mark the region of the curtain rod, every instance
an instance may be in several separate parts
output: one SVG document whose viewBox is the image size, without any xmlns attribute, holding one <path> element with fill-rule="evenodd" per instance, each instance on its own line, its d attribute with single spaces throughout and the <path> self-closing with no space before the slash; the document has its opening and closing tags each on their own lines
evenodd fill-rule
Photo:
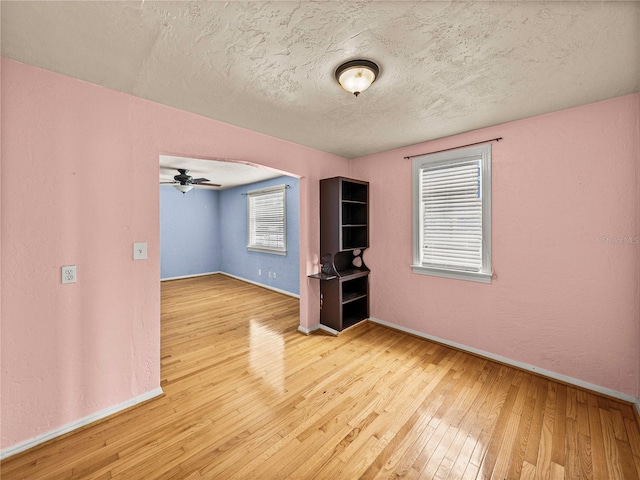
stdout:
<svg viewBox="0 0 640 480">
<path fill-rule="evenodd" d="M 281 186 L 277 186 L 265 188 L 265 189 L 248 192 L 239 193 L 241 194 L 239 195 L 245 196 L 249 194 L 249 193 L 253 194 L 257 194 L 264 193 L 269 191 L 278 189 L 282 187 L 282 184 Z M 285 184 L 283 188 L 287 189 L 291 188 L 290 184 Z"/>
<path fill-rule="evenodd" d="M 429 152 L 408 156 L 403 157 L 406 159 L 409 159 L 425 155 L 444 152 L 461 148 L 472 146 L 495 141 L 498 142 L 504 138 L 502 137 L 498 137 L 496 138 L 490 139 L 482 141 L 445 149 Z"/>
</svg>

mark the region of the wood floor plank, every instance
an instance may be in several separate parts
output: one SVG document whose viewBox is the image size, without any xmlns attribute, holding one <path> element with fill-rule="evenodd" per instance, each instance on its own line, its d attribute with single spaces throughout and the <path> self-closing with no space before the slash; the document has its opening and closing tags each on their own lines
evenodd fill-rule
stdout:
<svg viewBox="0 0 640 480">
<path fill-rule="evenodd" d="M 522 468 L 526 451 L 528 438 L 535 406 L 535 397 L 527 396 L 525 400 L 525 405 L 522 412 L 512 450 L 509 469 L 505 478 L 512 478 L 516 479 L 520 477 L 522 472 Z M 535 376 L 533 380 L 538 380 Z"/>
<path fill-rule="evenodd" d="M 640 457 L 640 432 L 638 426 L 638 422 L 634 419 L 624 418 L 625 430 L 632 452 L 636 457 Z"/>
<path fill-rule="evenodd" d="M 299 306 L 297 299 L 220 275 L 162 282 L 161 379 L 164 395 L 0 462 L 0 475 L 3 480 L 28 479 L 208 479 L 410 479 L 429 478 L 438 480 L 555 478 L 602 480 L 612 478 L 640 480 L 640 432 L 634 406 L 371 323 L 364 322 L 336 336 L 298 334 Z"/>
<path fill-rule="evenodd" d="M 589 394 L 587 398 L 587 402 L 589 414 L 591 448 L 594 479 L 608 478 L 607 460 L 605 454 L 605 438 L 603 432 L 600 414 L 600 409 L 597 395 Z"/>
<path fill-rule="evenodd" d="M 620 460 L 619 451 L 615 435 L 615 431 L 609 410 L 600 408 L 599 410 L 603 435 L 604 451 L 604 456 L 606 460 L 607 468 L 609 474 L 608 478 L 615 479 L 620 479 L 624 478 L 622 467 Z"/>
<path fill-rule="evenodd" d="M 440 395 L 436 396 L 430 396 L 428 402 L 421 414 L 418 423 L 412 433 L 416 436 L 407 438 L 406 446 L 403 451 L 393 453 L 399 457 L 392 472 L 389 476 L 391 478 L 404 478 L 408 475 L 412 475 L 412 472 L 419 474 L 417 470 L 413 469 L 413 465 L 416 460 L 437 429 L 438 422 L 435 427 L 431 422 L 434 418 L 435 413 L 446 400 L 446 395 Z"/>
<path fill-rule="evenodd" d="M 502 434 L 503 438 L 493 471 L 490 478 L 497 480 L 502 480 L 507 477 L 512 459 L 511 453 L 515 444 L 517 439 L 516 436 L 521 419 L 521 415 L 515 413 L 511 413 Z"/>
<path fill-rule="evenodd" d="M 633 456 L 636 469 L 637 476 L 640 478 L 640 457 Z"/>
<path fill-rule="evenodd" d="M 512 385 L 512 379 L 518 372 L 511 369 L 502 368 L 500 369 L 504 374 L 499 389 L 499 393 L 493 396 L 493 403 L 486 423 L 482 431 L 478 445 L 482 447 L 478 452 L 478 458 L 482 459 L 479 465 L 482 473 L 485 478 L 490 478 L 493 472 L 499 454 L 500 448 L 505 430 L 510 417 L 510 412 L 518 393 L 518 388 Z M 473 458 L 470 460 L 475 463 Z"/>
<path fill-rule="evenodd" d="M 460 430 L 457 435 L 462 436 L 466 433 L 466 436 L 463 444 L 459 451 L 458 455 L 448 475 L 447 480 L 454 480 L 463 478 L 466 469 L 470 462 L 468 461 L 472 454 L 477 441 L 477 439 L 470 434 Z"/>
<path fill-rule="evenodd" d="M 564 480 L 565 478 L 565 471 L 564 467 L 554 462 L 552 462 L 550 473 L 550 477 L 549 475 L 550 480 Z"/>
<path fill-rule="evenodd" d="M 536 402 L 535 404 L 529 436 L 527 440 L 527 445 L 524 460 L 529 464 L 535 466 L 537 461 L 544 416 L 544 411 L 547 398 L 547 394 L 549 386 L 549 382 L 545 380 L 541 380 L 538 384 L 538 389 L 535 398 Z"/>
<path fill-rule="evenodd" d="M 589 416 L 589 409 L 587 403 L 577 402 L 577 410 L 578 430 L 579 434 L 588 437 L 591 435 L 590 429 Z"/>
<path fill-rule="evenodd" d="M 627 434 L 623 415 L 619 409 L 615 408 L 615 403 L 609 410 L 613 424 L 616 439 L 629 443 L 628 435 Z"/>
<path fill-rule="evenodd" d="M 554 417 L 551 457 L 552 462 L 560 466 L 564 467 L 565 463 L 565 436 L 567 416 L 567 389 L 565 385 L 559 384 L 556 391 L 556 409 Z"/>
<path fill-rule="evenodd" d="M 525 460 L 523 463 L 522 468 L 522 472 L 520 478 L 522 480 L 535 480 L 536 478 L 536 467 L 527 461 Z"/>
<path fill-rule="evenodd" d="M 630 479 L 635 479 L 639 478 L 638 474 L 631 450 L 630 445 L 622 440 L 617 440 L 617 445 L 619 453 L 619 458 L 623 474 L 621 478 Z"/>
<path fill-rule="evenodd" d="M 594 478 L 592 452 L 591 437 L 583 435 L 579 433 L 578 436 L 578 449 L 580 456 L 579 460 L 580 470 L 579 470 L 584 477 L 585 478 L 590 480 Z"/>
<path fill-rule="evenodd" d="M 550 478 L 552 463 L 552 454 L 553 430 L 555 423 L 556 401 L 556 396 L 557 384 L 554 382 L 550 382 L 547 395 L 539 443 L 538 456 L 535 463 L 536 467 L 537 475 L 543 478 Z"/>
<path fill-rule="evenodd" d="M 362 479 L 369 478 L 387 478 L 391 472 L 400 462 L 404 453 L 407 449 L 414 445 L 420 436 L 426 429 L 435 412 L 441 403 L 432 402 L 427 399 L 429 392 L 423 389 L 424 396 L 419 397 L 420 404 L 414 411 L 410 418 L 403 424 L 401 428 L 389 443 L 385 447 L 376 458 L 374 462 L 370 465 L 361 477 Z M 433 408 L 432 412 L 428 411 Z"/>
<path fill-rule="evenodd" d="M 485 449 L 480 439 L 487 418 L 490 410 L 490 403 L 492 388 L 498 383 L 500 367 L 496 364 L 487 364 L 483 369 L 478 380 L 474 385 L 473 390 L 469 397 L 472 402 L 469 406 L 468 402 L 464 407 L 466 410 L 465 415 L 459 426 L 461 431 L 467 431 L 468 437 L 453 466 L 452 472 L 462 473 L 462 479 L 471 476 L 471 472 L 478 471 L 482 453 Z M 475 468 L 471 467 L 467 469 L 468 465 L 474 465 Z M 461 478 L 450 475 L 450 478 Z"/>
<path fill-rule="evenodd" d="M 460 464 L 468 462 L 473 452 L 473 448 L 471 448 L 471 442 L 475 447 L 475 438 L 472 438 L 471 429 L 473 418 L 469 406 L 478 396 L 484 380 L 480 381 L 480 377 L 484 375 L 484 369 L 479 369 L 485 365 L 483 364 L 476 365 L 473 371 L 469 371 L 469 378 L 466 385 L 460 387 L 456 386 L 456 390 L 460 392 L 455 401 L 451 406 L 451 418 L 450 425 L 459 428 L 450 448 L 448 449 L 444 458 L 435 474 L 434 478 L 439 479 L 444 479 L 449 478 L 454 470 L 457 471 L 459 476 L 463 473 Z"/>
</svg>

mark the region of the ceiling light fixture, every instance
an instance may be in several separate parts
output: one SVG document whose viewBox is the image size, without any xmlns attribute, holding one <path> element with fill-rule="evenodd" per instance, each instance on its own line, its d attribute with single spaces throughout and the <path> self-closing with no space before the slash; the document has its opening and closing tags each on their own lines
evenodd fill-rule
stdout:
<svg viewBox="0 0 640 480">
<path fill-rule="evenodd" d="M 354 94 L 356 97 L 370 86 L 376 79 L 379 73 L 379 66 L 373 62 L 366 60 L 353 60 L 340 65 L 336 70 L 335 77 L 339 84 L 347 91 Z"/>
<path fill-rule="evenodd" d="M 194 188 L 194 185 L 188 184 L 177 184 L 172 186 L 177 189 L 177 190 L 183 193 L 183 194 L 188 192 L 189 191 Z"/>
</svg>

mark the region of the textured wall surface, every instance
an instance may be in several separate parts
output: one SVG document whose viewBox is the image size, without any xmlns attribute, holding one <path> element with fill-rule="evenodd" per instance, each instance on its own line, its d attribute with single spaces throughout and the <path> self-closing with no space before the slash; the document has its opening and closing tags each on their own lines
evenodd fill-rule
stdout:
<svg viewBox="0 0 640 480">
<path fill-rule="evenodd" d="M 295 294 L 299 294 L 299 270 L 298 266 L 299 248 L 299 199 L 298 179 L 289 177 L 279 177 L 267 181 L 255 183 L 221 191 L 221 271 L 243 278 Z M 283 184 L 291 185 L 286 191 L 287 229 L 287 255 L 277 255 L 247 250 L 247 197 L 241 194 L 250 191 Z M 269 272 L 277 274 L 275 278 L 269 276 Z M 261 274 L 257 273 L 260 268 Z"/>
<path fill-rule="evenodd" d="M 162 279 L 185 276 L 218 271 L 220 267 L 220 215 L 219 192 L 215 190 L 195 188 L 184 194 L 178 191 L 170 185 L 160 185 L 160 263 Z"/>
<path fill-rule="evenodd" d="M 4 449 L 157 388 L 160 381 L 160 285 L 158 156 L 164 154 L 226 159 L 265 166 L 300 177 L 300 306 L 301 324 L 304 328 L 319 322 L 319 286 L 305 277 L 317 271 L 319 178 L 348 174 L 348 163 L 345 159 L 8 60 L 2 59 L 2 185 L 1 210 L 2 244 L 1 395 L 2 427 L 0 448 Z M 78 284 L 60 285 L 60 266 L 70 264 L 78 265 Z M 132 242 L 148 241 L 149 260 L 132 261 Z"/>
<path fill-rule="evenodd" d="M 371 182 L 371 248 L 364 253 L 371 272 L 371 316 L 389 322 L 630 395 L 638 396 L 640 341 L 639 263 L 640 209 L 639 174 L 640 162 L 639 93 L 436 141 L 353 160 L 351 174 Z M 493 265 L 496 277 L 491 285 L 412 274 L 412 268 L 411 161 L 402 158 L 501 136 L 505 139 L 492 147 L 492 241 Z"/>
</svg>

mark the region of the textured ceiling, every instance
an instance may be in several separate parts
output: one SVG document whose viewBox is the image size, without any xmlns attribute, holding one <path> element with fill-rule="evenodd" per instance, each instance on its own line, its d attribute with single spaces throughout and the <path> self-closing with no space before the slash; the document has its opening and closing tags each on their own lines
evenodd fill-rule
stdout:
<svg viewBox="0 0 640 480">
<path fill-rule="evenodd" d="M 177 168 L 187 169 L 193 178 L 206 178 L 212 183 L 220 185 L 220 187 L 199 186 L 198 188 L 203 188 L 215 190 L 222 190 L 232 188 L 240 185 L 249 184 L 281 176 L 282 172 L 231 161 L 220 161 L 189 158 L 161 155 L 159 159 L 159 178 L 161 182 L 169 182 L 174 180 L 174 176 L 178 174 Z"/>
<path fill-rule="evenodd" d="M 139 0 L 135 2 L 57 1 L 1 1 L 3 56 L 165 104 L 346 157 L 355 157 L 617 96 L 640 91 L 640 2 L 613 2 L 453 1 L 425 2 L 389 1 L 162 2 Z M 339 64 L 358 57 L 374 60 L 381 66 L 380 79 L 358 98 L 342 91 L 332 75 Z"/>
</svg>

